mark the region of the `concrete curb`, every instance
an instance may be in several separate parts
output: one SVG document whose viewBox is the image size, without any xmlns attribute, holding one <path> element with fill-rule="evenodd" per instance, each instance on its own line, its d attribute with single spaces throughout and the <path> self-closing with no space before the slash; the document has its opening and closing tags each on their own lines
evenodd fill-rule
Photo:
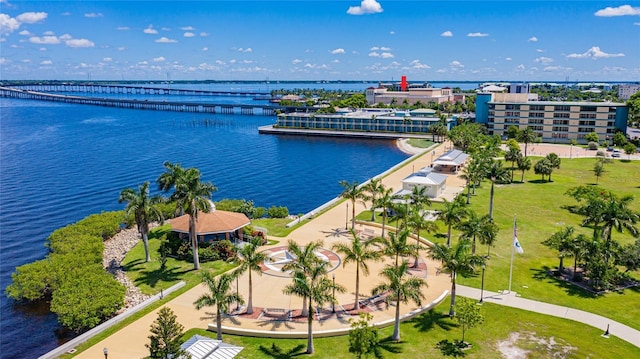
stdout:
<svg viewBox="0 0 640 359">
<path fill-rule="evenodd" d="M 307 338 L 307 331 L 291 331 L 287 332 L 279 331 L 255 330 L 245 329 L 232 327 L 222 326 L 222 332 L 228 334 L 253 337 L 268 338 L 291 339 L 298 339 Z M 424 306 L 405 314 L 400 317 L 401 322 L 415 317 L 422 313 L 431 309 L 438 305 L 445 299 L 449 292 L 447 289 L 440 296 L 430 303 Z M 316 338 L 340 336 L 347 335 L 351 331 L 349 327 L 337 329 L 313 331 L 313 337 Z M 395 318 L 394 318 L 371 324 L 378 328 L 382 328 L 395 324 Z M 208 324 L 208 331 L 216 332 L 216 323 Z"/>
<path fill-rule="evenodd" d="M 39 359 L 53 359 L 67 353 L 71 354 L 75 352 L 75 347 L 83 343 L 98 334 L 115 325 L 153 303 L 162 299 L 167 295 L 185 286 L 186 282 L 182 281 L 164 291 L 159 294 L 153 296 L 141 303 L 135 306 L 121 314 L 114 317 L 84 333 L 66 343 L 61 345 L 45 354 L 39 357 Z"/>
</svg>

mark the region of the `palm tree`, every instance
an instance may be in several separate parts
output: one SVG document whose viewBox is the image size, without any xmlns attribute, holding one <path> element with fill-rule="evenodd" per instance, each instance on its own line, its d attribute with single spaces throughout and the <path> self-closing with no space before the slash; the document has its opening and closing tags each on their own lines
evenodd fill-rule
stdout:
<svg viewBox="0 0 640 359">
<path fill-rule="evenodd" d="M 387 266 L 382 270 L 380 274 L 386 281 L 373 289 L 372 294 L 375 295 L 386 292 L 391 292 L 387 297 L 387 301 L 396 301 L 394 331 L 392 337 L 394 341 L 400 341 L 400 303 L 408 304 L 410 300 L 421 307 L 421 302 L 425 297 L 421 289 L 427 284 L 422 278 L 414 277 L 409 274 L 409 264 L 404 260 L 399 266 Z"/>
<path fill-rule="evenodd" d="M 149 224 L 153 219 L 158 219 L 162 221 L 163 217 L 161 211 L 155 206 L 159 201 L 158 197 L 149 198 L 149 182 L 147 181 L 140 186 L 137 192 L 131 188 L 127 188 L 121 191 L 119 198 L 119 203 L 127 202 L 125 212 L 129 215 L 133 215 L 139 232 L 143 241 L 145 252 L 145 262 L 151 261 L 148 242 Z"/>
<path fill-rule="evenodd" d="M 522 155 L 519 148 L 513 147 L 508 150 L 504 155 L 505 161 L 510 161 L 511 163 L 510 171 L 511 173 L 511 177 L 510 181 L 513 182 L 513 175 L 515 168 L 515 163 Z"/>
<path fill-rule="evenodd" d="M 401 230 L 397 233 L 389 233 L 389 238 L 383 238 L 381 242 L 383 249 L 383 253 L 388 256 L 394 259 L 394 266 L 398 266 L 400 261 L 399 260 L 399 256 L 408 256 L 414 254 L 418 249 L 416 245 L 412 245 L 406 242 L 408 238 L 410 231 L 406 228 Z"/>
<path fill-rule="evenodd" d="M 518 170 L 522 171 L 521 182 L 524 182 L 524 177 L 525 171 L 527 171 L 531 169 L 531 159 L 528 157 L 519 157 L 517 160 L 517 164 Z"/>
<path fill-rule="evenodd" d="M 414 262 L 413 267 L 417 268 L 419 264 L 419 251 L 422 247 L 420 243 L 420 232 L 423 231 L 430 233 L 437 231 L 438 227 L 435 221 L 425 219 L 424 215 L 422 211 L 416 208 L 412 211 L 409 214 L 407 221 L 408 227 L 413 228 L 416 239 L 416 244 L 417 248 Z"/>
<path fill-rule="evenodd" d="M 587 237 L 583 234 L 579 234 L 569 243 L 568 248 L 572 255 L 574 259 L 573 273 L 572 277 L 572 281 L 576 281 L 577 267 L 578 262 L 584 255 L 588 254 L 588 244 L 589 242 Z"/>
<path fill-rule="evenodd" d="M 159 189 L 164 192 L 167 192 L 174 188 L 178 179 L 184 177 L 185 169 L 179 164 L 175 164 L 167 161 L 163 163 L 164 168 L 165 166 L 166 171 L 160 175 L 156 181 L 159 185 Z M 176 213 L 180 215 L 184 214 L 183 208 L 176 207 Z"/>
<path fill-rule="evenodd" d="M 238 251 L 239 261 L 238 275 L 248 270 L 249 282 L 249 293 L 246 314 L 253 314 L 252 299 L 252 272 L 256 272 L 258 275 L 262 275 L 262 271 L 260 264 L 268 260 L 270 258 L 263 252 L 257 252 L 261 244 L 261 238 L 254 238 L 251 242 L 244 246 Z"/>
<path fill-rule="evenodd" d="M 575 240 L 574 235 L 574 228 L 571 226 L 567 226 L 562 229 L 556 232 L 547 239 L 541 243 L 542 244 L 558 251 L 559 262 L 558 271 L 561 275 L 564 269 L 563 262 L 564 258 L 572 255 L 571 246 L 572 242 Z"/>
<path fill-rule="evenodd" d="M 457 228 L 462 231 L 461 239 L 472 240 L 472 254 L 475 254 L 476 250 L 476 240 L 478 239 L 482 244 L 493 243 L 497 234 L 497 226 L 490 220 L 488 215 L 478 216 L 474 211 L 469 211 L 469 215 L 466 221 L 462 222 Z"/>
<path fill-rule="evenodd" d="M 529 143 L 533 143 L 538 139 L 538 135 L 531 127 L 527 126 L 526 128 L 519 132 L 516 138 L 518 142 L 521 142 L 525 144 L 524 153 L 524 157 L 527 157 L 527 151 L 528 145 Z"/>
<path fill-rule="evenodd" d="M 431 248 L 430 257 L 435 260 L 440 261 L 442 265 L 442 271 L 446 273 L 450 273 L 452 286 L 451 289 L 451 300 L 449 314 L 451 317 L 455 316 L 456 277 L 459 274 L 465 276 L 472 275 L 475 271 L 475 267 L 480 266 L 485 263 L 485 258 L 478 255 L 473 255 L 469 253 L 470 242 L 467 240 L 461 240 L 453 247 L 449 247 L 442 244 L 436 244 Z"/>
<path fill-rule="evenodd" d="M 492 246 L 494 246 L 497 239 L 498 231 L 499 233 L 499 228 L 494 222 L 490 221 L 488 215 L 484 215 L 482 218 L 483 222 L 482 224 L 481 231 L 478 236 L 478 239 L 480 243 L 487 246 L 487 258 L 491 257 L 490 256 L 490 250 Z"/>
<path fill-rule="evenodd" d="M 299 244 L 292 240 L 289 239 L 287 251 L 295 258 L 290 262 L 282 266 L 282 271 L 301 272 L 304 274 L 308 274 L 310 270 L 316 262 L 322 261 L 316 254 L 317 250 L 322 247 L 323 243 L 322 241 L 311 242 L 302 248 Z M 307 315 L 307 297 L 303 296 L 303 302 L 302 315 Z"/>
<path fill-rule="evenodd" d="M 448 226 L 447 235 L 447 247 L 451 247 L 451 230 L 453 226 L 459 224 L 466 217 L 468 213 L 466 207 L 465 209 L 464 204 L 459 198 L 461 197 L 456 197 L 453 201 L 449 202 L 448 200 L 444 199 L 443 201 L 444 207 L 438 214 L 438 219 L 442 220 L 444 224 Z"/>
<path fill-rule="evenodd" d="M 381 253 L 375 246 L 379 243 L 379 239 L 375 239 L 364 241 L 351 229 L 350 232 L 352 239 L 349 244 L 341 243 L 336 244 L 332 247 L 335 251 L 344 255 L 343 259 L 343 267 L 352 262 L 356 265 L 355 299 L 354 305 L 354 309 L 359 309 L 359 292 L 360 270 L 364 276 L 369 276 L 369 268 L 367 264 L 368 261 L 376 261 L 381 260 Z"/>
<path fill-rule="evenodd" d="M 418 186 L 414 186 L 411 193 L 407 195 L 406 200 L 408 200 L 409 204 L 413 206 L 414 209 L 423 209 L 424 207 L 431 206 L 432 202 L 428 196 L 428 191 L 427 187 Z"/>
<path fill-rule="evenodd" d="M 355 230 L 355 218 L 356 202 L 359 201 L 364 204 L 363 200 L 366 196 L 365 197 L 364 187 L 359 186 L 358 182 L 355 181 L 351 183 L 343 180 L 339 182 L 344 189 L 340 196 L 341 197 L 351 201 L 352 205 L 352 224 L 351 228 Z"/>
<path fill-rule="evenodd" d="M 392 207 L 395 197 L 391 188 L 385 188 L 381 193 L 376 206 L 382 209 L 382 230 L 381 237 L 385 238 L 386 221 L 388 214 L 387 212 L 390 207 Z"/>
<path fill-rule="evenodd" d="M 209 293 L 202 294 L 194 303 L 195 306 L 198 310 L 206 306 L 216 306 L 216 321 L 217 339 L 222 341 L 222 329 L 221 331 L 222 314 L 228 311 L 229 305 L 233 303 L 244 303 L 243 299 L 235 292 L 231 290 L 231 284 L 236 278 L 235 274 L 229 274 L 227 273 L 220 275 L 217 280 L 213 272 L 202 272 L 202 284 L 207 287 Z"/>
<path fill-rule="evenodd" d="M 182 208 L 189 217 L 189 233 L 192 244 L 194 267 L 197 271 L 200 267 L 198 252 L 198 240 L 196 230 L 196 226 L 198 215 L 201 211 L 206 213 L 211 211 L 211 204 L 210 200 L 212 193 L 218 189 L 210 182 L 200 182 L 201 175 L 199 170 L 195 168 L 190 168 L 184 171 L 182 176 L 177 179 L 175 186 L 175 190 L 172 196 L 176 201 L 178 208 Z"/>
<path fill-rule="evenodd" d="M 486 169 L 485 176 L 491 181 L 490 200 L 489 213 L 489 217 L 492 222 L 493 218 L 493 213 L 494 191 L 494 186 L 496 181 L 500 181 L 502 182 L 508 180 L 508 172 L 503 166 L 501 161 L 492 160 L 490 160 Z"/>
<path fill-rule="evenodd" d="M 327 268 L 329 263 L 325 261 L 314 261 L 308 269 L 307 273 L 298 270 L 294 271 L 293 282 L 284 287 L 283 294 L 300 296 L 304 298 L 308 298 L 308 306 L 306 309 L 307 315 L 308 333 L 307 354 L 314 354 L 313 333 L 312 325 L 313 321 L 313 310 L 314 302 L 317 306 L 321 306 L 325 303 L 330 302 L 335 303 L 336 300 L 332 293 L 337 292 L 342 293 L 347 290 L 342 286 L 334 283 L 331 279 L 327 278 Z"/>
<path fill-rule="evenodd" d="M 554 168 L 558 169 L 560 168 L 561 160 L 559 156 L 557 154 L 553 153 L 549 153 L 545 158 L 548 162 L 550 166 L 551 170 L 550 172 L 549 170 L 549 181 L 552 182 L 551 177 L 551 173 Z"/>
<path fill-rule="evenodd" d="M 371 210 L 372 214 L 371 221 L 375 221 L 375 212 L 378 207 L 378 200 L 379 196 L 383 193 L 386 188 L 381 182 L 381 178 L 376 178 L 371 180 L 364 186 L 364 190 L 369 193 L 368 194 L 365 199 L 371 202 Z"/>
</svg>

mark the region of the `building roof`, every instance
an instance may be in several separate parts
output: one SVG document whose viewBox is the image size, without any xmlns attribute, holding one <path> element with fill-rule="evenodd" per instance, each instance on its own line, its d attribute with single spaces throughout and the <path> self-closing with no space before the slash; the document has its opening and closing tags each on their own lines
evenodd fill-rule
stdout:
<svg viewBox="0 0 640 359">
<path fill-rule="evenodd" d="M 222 341 L 213 339 L 198 335 L 194 335 L 184 343 L 180 347 L 189 353 L 192 359 L 228 359 L 235 358 L 243 348 L 222 342 Z"/>
<path fill-rule="evenodd" d="M 508 89 L 505 87 L 503 87 L 495 85 L 489 85 L 482 88 L 483 93 L 484 92 L 498 92 L 505 91 Z"/>
<path fill-rule="evenodd" d="M 462 164 L 466 161 L 469 156 L 465 153 L 459 150 L 454 149 L 445 153 L 436 159 L 433 163 L 435 165 L 441 165 L 458 166 Z"/>
<path fill-rule="evenodd" d="M 582 106 L 608 106 L 623 107 L 627 105 L 625 103 L 607 102 L 600 102 L 586 101 L 582 102 L 578 101 L 519 101 L 489 101 L 488 104 L 512 104 L 535 105 L 551 105 Z"/>
<path fill-rule="evenodd" d="M 447 176 L 442 174 L 430 172 L 418 172 L 410 175 L 401 181 L 404 183 L 408 183 L 424 185 L 439 185 L 446 182 Z"/>
<path fill-rule="evenodd" d="M 241 213 L 231 212 L 218 210 L 214 210 L 208 213 L 202 212 L 199 213 L 196 223 L 196 234 L 202 234 L 228 233 L 251 224 L 249 218 L 245 215 Z M 184 215 L 171 220 L 172 230 L 173 232 L 189 233 L 189 215 Z"/>
</svg>

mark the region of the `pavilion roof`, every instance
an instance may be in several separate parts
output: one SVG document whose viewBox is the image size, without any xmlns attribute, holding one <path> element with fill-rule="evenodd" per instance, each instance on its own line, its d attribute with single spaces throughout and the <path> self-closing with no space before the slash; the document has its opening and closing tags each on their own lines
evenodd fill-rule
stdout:
<svg viewBox="0 0 640 359">
<path fill-rule="evenodd" d="M 199 212 L 196 222 L 196 233 L 200 235 L 205 234 L 226 233 L 234 231 L 250 224 L 250 221 L 246 214 L 219 210 L 214 210 L 208 213 L 203 212 Z M 172 228 L 173 232 L 189 233 L 189 215 L 184 215 L 171 220 Z"/>
</svg>

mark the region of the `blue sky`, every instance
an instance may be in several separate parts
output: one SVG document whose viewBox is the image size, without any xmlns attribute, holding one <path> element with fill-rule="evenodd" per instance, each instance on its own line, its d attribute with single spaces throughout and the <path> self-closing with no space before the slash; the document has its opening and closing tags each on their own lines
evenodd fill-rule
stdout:
<svg viewBox="0 0 640 359">
<path fill-rule="evenodd" d="M 282 1 L 23 1 L 0 0 L 0 79 L 152 80 L 398 80 L 403 74 L 413 81 L 464 80 L 640 81 L 640 3 L 607 1 L 401 1 L 394 0 Z"/>
</svg>

